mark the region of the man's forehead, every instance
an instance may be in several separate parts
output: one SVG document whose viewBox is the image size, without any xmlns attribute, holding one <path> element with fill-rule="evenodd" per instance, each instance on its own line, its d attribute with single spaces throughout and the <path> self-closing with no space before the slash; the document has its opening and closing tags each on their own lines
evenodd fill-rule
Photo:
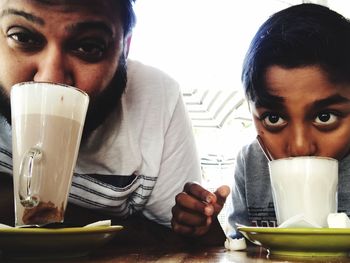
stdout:
<svg viewBox="0 0 350 263">
<path fill-rule="evenodd" d="M 119 0 L 115 1 L 116 0 L 0 0 L 0 2 L 5 3 L 10 3 L 14 2 L 21 3 L 28 3 L 32 2 L 33 3 L 37 3 L 49 5 L 87 5 L 91 4 L 106 5 L 111 6 L 116 4 Z"/>
<path fill-rule="evenodd" d="M 86 9 L 91 8 L 97 8 L 100 10 L 112 11 L 115 12 L 118 5 L 119 0 L 115 1 L 116 0 L 0 0 L 1 6 L 3 8 L 10 5 L 22 6 L 33 5 L 41 5 L 49 7 L 55 7 L 55 8 L 59 7 L 63 9 L 67 9 L 67 11 L 71 10 L 72 8 L 83 7 Z"/>
<path fill-rule="evenodd" d="M 31 15 L 39 17 L 44 16 L 52 17 L 56 15 L 56 13 L 67 14 L 72 18 L 71 13 L 75 17 L 84 17 L 90 20 L 100 20 L 112 25 L 117 25 L 118 29 L 122 23 L 119 5 L 119 1 L 111 0 L 0 0 L 0 15 L 11 13 L 13 14 L 18 12 L 31 14 Z"/>
</svg>

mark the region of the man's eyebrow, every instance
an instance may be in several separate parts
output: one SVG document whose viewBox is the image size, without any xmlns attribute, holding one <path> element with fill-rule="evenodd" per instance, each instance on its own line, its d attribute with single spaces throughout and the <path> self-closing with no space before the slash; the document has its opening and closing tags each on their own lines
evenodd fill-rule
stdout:
<svg viewBox="0 0 350 263">
<path fill-rule="evenodd" d="M 349 103 L 350 101 L 350 99 L 349 99 L 338 94 L 336 94 L 334 95 L 324 99 L 318 100 L 313 103 L 313 107 L 316 108 L 322 108 L 335 104 Z"/>
<path fill-rule="evenodd" d="M 111 36 L 114 36 L 113 30 L 112 30 L 110 26 L 109 26 L 105 23 L 101 21 L 85 21 L 83 22 L 79 22 L 69 26 L 67 29 L 70 33 L 75 33 L 81 31 L 90 30 L 92 29 L 99 30 L 103 31 Z"/>
<path fill-rule="evenodd" d="M 10 15 L 20 16 L 31 22 L 41 25 L 44 25 L 45 23 L 45 21 L 41 18 L 27 12 L 10 8 L 2 11 L 0 16 L 1 18 L 5 16 Z"/>
</svg>

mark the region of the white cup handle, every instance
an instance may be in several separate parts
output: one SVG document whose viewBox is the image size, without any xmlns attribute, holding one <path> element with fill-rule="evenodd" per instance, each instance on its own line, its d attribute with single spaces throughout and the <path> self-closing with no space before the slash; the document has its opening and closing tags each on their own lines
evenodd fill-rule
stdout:
<svg viewBox="0 0 350 263">
<path fill-rule="evenodd" d="M 19 193 L 18 191 L 20 202 L 24 208 L 32 208 L 38 205 L 40 200 L 39 196 L 41 173 L 39 168 L 38 170 L 38 165 L 40 165 L 40 161 L 42 158 L 42 151 L 37 147 L 33 147 L 27 151 L 23 158 L 21 162 L 19 174 Z"/>
</svg>

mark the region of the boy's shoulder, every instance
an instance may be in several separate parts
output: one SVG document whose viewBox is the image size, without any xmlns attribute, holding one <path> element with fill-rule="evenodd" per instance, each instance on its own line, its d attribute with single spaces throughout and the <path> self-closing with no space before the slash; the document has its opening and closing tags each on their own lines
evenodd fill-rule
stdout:
<svg viewBox="0 0 350 263">
<path fill-rule="evenodd" d="M 256 139 L 255 138 L 252 142 L 242 147 L 241 151 L 241 155 L 245 157 L 246 158 L 258 158 L 262 157 L 265 158 L 265 157 Z"/>
</svg>

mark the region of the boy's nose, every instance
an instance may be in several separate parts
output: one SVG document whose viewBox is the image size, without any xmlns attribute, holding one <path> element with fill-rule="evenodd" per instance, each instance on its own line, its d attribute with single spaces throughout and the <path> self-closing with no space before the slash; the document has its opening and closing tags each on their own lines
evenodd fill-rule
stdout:
<svg viewBox="0 0 350 263">
<path fill-rule="evenodd" d="M 308 129 L 301 127 L 296 127 L 291 133 L 289 137 L 288 146 L 288 155 L 292 157 L 297 156 L 311 156 L 316 155 L 317 149 L 317 147 L 312 137 L 311 131 L 310 133 Z"/>
<path fill-rule="evenodd" d="M 63 84 L 72 85 L 74 86 L 74 82 L 73 75 L 68 63 L 65 59 L 64 52 L 58 48 L 54 47 L 48 47 L 40 56 L 40 58 L 38 59 L 36 71 L 34 75 L 34 81 L 49 82 L 59 83 Z"/>
</svg>

